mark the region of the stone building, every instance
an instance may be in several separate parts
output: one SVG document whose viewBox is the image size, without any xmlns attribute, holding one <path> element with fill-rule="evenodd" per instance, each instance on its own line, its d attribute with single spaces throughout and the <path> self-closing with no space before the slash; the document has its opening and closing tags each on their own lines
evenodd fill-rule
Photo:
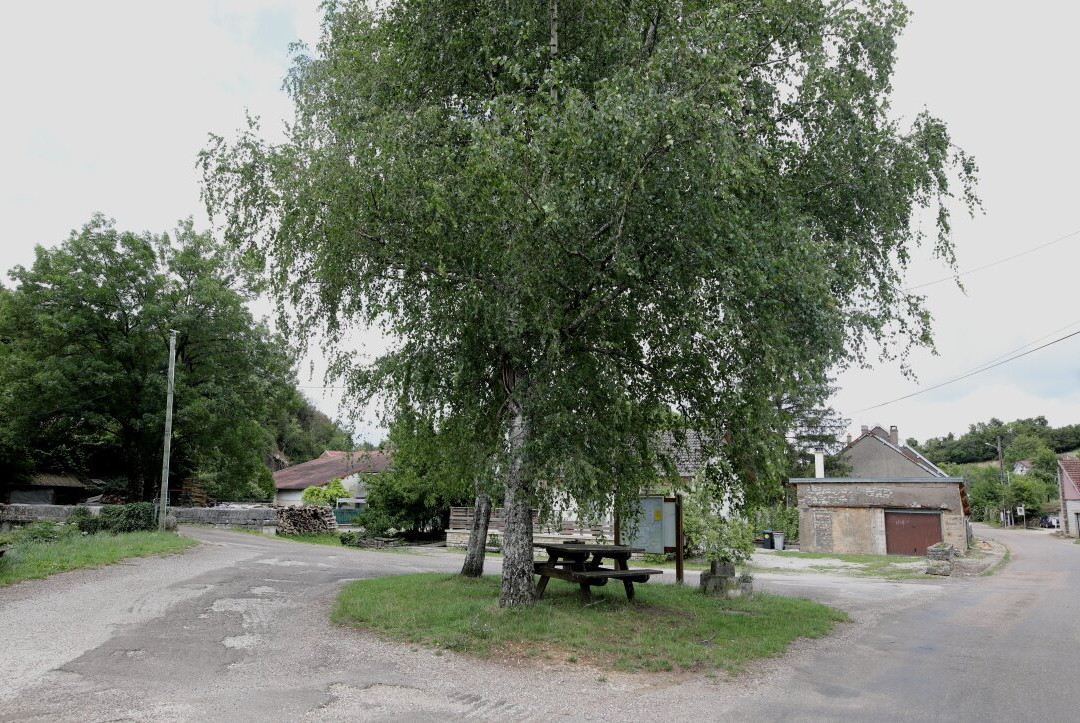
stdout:
<svg viewBox="0 0 1080 723">
<path fill-rule="evenodd" d="M 929 545 L 939 542 L 951 543 L 959 550 L 967 550 L 967 520 L 970 510 L 962 477 L 914 477 L 910 478 L 810 478 L 789 480 L 797 487 L 801 550 L 838 553 L 923 555 Z"/>
<path fill-rule="evenodd" d="M 795 478 L 789 481 L 796 487 L 800 520 L 800 542 L 802 550 L 839 553 L 924 555 L 929 545 L 939 542 L 951 543 L 959 550 L 966 550 L 969 535 L 967 521 L 970 509 L 963 478 L 951 477 L 916 451 L 899 443 L 899 433 L 895 426 L 887 430 L 879 426 L 872 428 L 864 427 L 861 435 L 842 450 L 843 460 L 851 470 L 848 477 Z"/>
<path fill-rule="evenodd" d="M 1060 529 L 1066 536 L 1076 538 L 1080 529 L 1080 460 L 1067 455 L 1058 460 L 1058 475 L 1060 498 Z"/>
</svg>

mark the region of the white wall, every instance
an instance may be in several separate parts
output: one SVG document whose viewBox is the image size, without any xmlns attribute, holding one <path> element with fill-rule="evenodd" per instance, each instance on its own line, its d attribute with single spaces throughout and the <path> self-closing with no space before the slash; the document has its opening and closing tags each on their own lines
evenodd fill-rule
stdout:
<svg viewBox="0 0 1080 723">
<path fill-rule="evenodd" d="M 275 504 L 283 506 L 303 506 L 302 495 L 303 490 L 277 490 L 275 497 Z"/>
</svg>

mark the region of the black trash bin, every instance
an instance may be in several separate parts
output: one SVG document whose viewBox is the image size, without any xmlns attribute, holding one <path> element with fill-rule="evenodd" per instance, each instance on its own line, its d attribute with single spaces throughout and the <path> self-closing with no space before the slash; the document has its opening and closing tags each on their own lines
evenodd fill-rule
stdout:
<svg viewBox="0 0 1080 723">
<path fill-rule="evenodd" d="M 763 549 L 774 549 L 773 530 L 765 530 L 762 532 L 763 538 Z"/>
</svg>

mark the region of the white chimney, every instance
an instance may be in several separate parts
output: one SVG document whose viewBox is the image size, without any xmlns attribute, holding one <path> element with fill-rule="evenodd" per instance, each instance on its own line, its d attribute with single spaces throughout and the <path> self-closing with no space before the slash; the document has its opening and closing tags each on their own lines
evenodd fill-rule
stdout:
<svg viewBox="0 0 1080 723">
<path fill-rule="evenodd" d="M 821 479 L 825 477 L 824 454 L 821 450 L 814 450 L 815 470 L 815 478 Z"/>
</svg>

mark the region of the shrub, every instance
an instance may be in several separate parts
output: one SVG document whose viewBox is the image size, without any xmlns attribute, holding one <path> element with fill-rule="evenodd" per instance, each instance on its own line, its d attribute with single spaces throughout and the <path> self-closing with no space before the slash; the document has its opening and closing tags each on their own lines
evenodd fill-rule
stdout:
<svg viewBox="0 0 1080 723">
<path fill-rule="evenodd" d="M 788 541 L 794 541 L 798 539 L 799 533 L 799 518 L 798 509 L 794 507 L 779 505 L 781 506 L 763 507 L 755 508 L 749 511 L 748 516 L 756 533 L 766 530 L 782 532 Z"/>
<path fill-rule="evenodd" d="M 309 487 L 304 490 L 302 494 L 302 500 L 304 504 L 313 505 L 323 505 L 334 506 L 338 499 L 351 496 L 340 479 L 333 479 L 327 485 L 322 487 L 316 486 Z"/>
<path fill-rule="evenodd" d="M 738 517 L 725 519 L 714 517 L 707 521 L 703 537 L 705 556 L 707 560 L 740 565 L 750 559 L 754 552 L 753 529 L 748 521 Z"/>
<path fill-rule="evenodd" d="M 138 502 L 121 505 L 109 505 L 102 507 L 100 514 L 100 529 L 115 533 L 142 531 L 155 529 L 155 514 L 154 504 L 147 502 Z"/>
<path fill-rule="evenodd" d="M 340 541 L 343 546 L 362 547 L 366 537 L 359 532 L 353 531 L 348 531 L 340 533 Z"/>
<path fill-rule="evenodd" d="M 82 532 L 88 534 L 94 534 L 102 530 L 102 521 L 100 517 L 92 513 L 89 508 L 80 506 L 75 509 L 69 518 L 69 523 L 73 524 Z"/>
<path fill-rule="evenodd" d="M 66 526 L 51 522 L 37 522 L 26 526 L 14 532 L 13 536 L 15 543 L 48 543 L 57 541 L 70 536 L 75 528 Z"/>
<path fill-rule="evenodd" d="M 394 519 L 382 509 L 365 506 L 353 519 L 353 524 L 363 527 L 366 537 L 389 537 L 394 529 Z"/>
</svg>

